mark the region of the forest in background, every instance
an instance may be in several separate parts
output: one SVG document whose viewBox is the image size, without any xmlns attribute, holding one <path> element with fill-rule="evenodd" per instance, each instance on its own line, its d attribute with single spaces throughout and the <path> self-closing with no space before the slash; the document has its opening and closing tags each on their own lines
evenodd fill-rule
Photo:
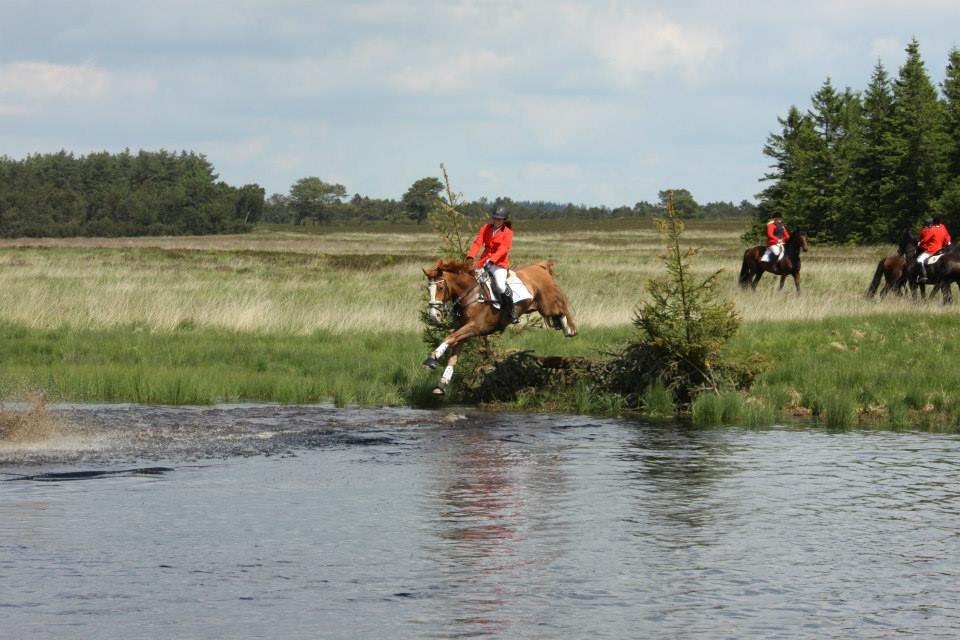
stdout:
<svg viewBox="0 0 960 640">
<path fill-rule="evenodd" d="M 927 216 L 941 215 L 950 229 L 960 229 L 960 52 L 955 47 L 949 54 L 945 77 L 939 92 L 927 73 L 916 39 L 906 47 L 906 60 L 894 79 L 878 61 L 865 91 L 837 90 L 828 78 L 812 97 L 812 104 L 805 113 L 793 105 L 780 121 L 781 131 L 770 135 L 762 152 L 773 161 L 770 170 L 762 180 L 768 183 L 759 195 L 755 226 L 747 235 L 756 236 L 757 228 L 773 215 L 781 215 L 790 228 L 802 228 L 819 241 L 843 243 L 874 243 L 894 241 L 903 229 L 916 229 Z"/>
</svg>

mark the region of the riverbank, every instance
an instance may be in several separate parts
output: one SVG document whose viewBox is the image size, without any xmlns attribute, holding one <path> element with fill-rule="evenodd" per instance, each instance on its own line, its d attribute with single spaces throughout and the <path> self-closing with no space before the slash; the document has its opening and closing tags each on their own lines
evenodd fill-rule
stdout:
<svg viewBox="0 0 960 640">
<path fill-rule="evenodd" d="M 434 236 L 412 227 L 407 231 L 362 228 L 306 233 L 269 229 L 238 237 L 0 240 L 0 399 L 13 400 L 40 389 L 54 401 L 198 404 L 248 401 L 290 403 L 334 402 L 339 405 L 399 405 L 423 403 L 438 375 L 419 366 L 428 349 L 420 338 L 426 281 L 420 269 L 435 260 Z M 804 257 L 800 296 L 789 281 L 781 292 L 767 275 L 756 292 L 737 287 L 742 223 L 696 221 L 690 224 L 682 239 L 700 252 L 693 260 L 696 273 L 706 275 L 721 269 L 720 296 L 733 301 L 744 326 L 729 348 L 742 353 L 760 353 L 771 363 L 747 395 L 703 399 L 692 414 L 699 423 L 769 424 L 790 419 L 816 420 L 832 426 L 871 425 L 952 430 L 960 425 L 960 376 L 942 364 L 956 358 L 950 337 L 960 329 L 960 308 L 900 299 L 866 300 L 863 295 L 878 258 L 893 252 L 892 247 L 812 247 Z M 573 304 L 580 334 L 572 341 L 551 330 L 511 328 L 497 343 L 504 350 L 532 350 L 538 354 L 602 360 L 631 336 L 631 319 L 649 278 L 662 274 L 662 239 L 646 220 L 607 221 L 588 231 L 558 223 L 517 224 L 517 263 L 546 258 L 557 261 L 557 279 Z M 550 396 L 527 393 L 512 408 L 610 413 L 619 410 L 600 390 L 582 386 Z M 669 403 L 653 389 L 652 408 L 669 413 Z"/>
<path fill-rule="evenodd" d="M 0 323 L 0 397 L 19 400 L 41 389 L 50 401 L 164 404 L 207 404 L 251 401 L 302 404 L 332 402 L 338 405 L 400 406 L 419 402 L 417 392 L 431 387 L 439 373 L 419 366 L 427 350 L 417 332 L 346 335 L 319 332 L 305 336 L 245 333 L 187 327 L 171 332 L 153 332 L 138 326 L 96 330 L 44 330 Z M 946 364 L 960 358 L 960 345 L 946 337 L 960 333 L 960 316 L 911 317 L 883 315 L 832 319 L 817 323 L 797 321 L 747 323 L 730 348 L 740 353 L 763 353 L 770 363 L 748 394 L 695 406 L 695 418 L 702 423 L 774 424 L 793 419 L 813 420 L 834 427 L 873 426 L 953 431 L 960 425 L 960 371 Z M 497 340 L 500 349 L 533 351 L 539 354 L 598 359 L 626 342 L 632 327 L 583 331 L 575 340 L 564 340 L 558 332 L 541 329 L 515 331 Z M 515 408 L 597 412 L 617 410 L 591 390 L 571 389 L 567 395 L 527 393 Z M 661 398 L 657 411 L 668 411 Z"/>
</svg>

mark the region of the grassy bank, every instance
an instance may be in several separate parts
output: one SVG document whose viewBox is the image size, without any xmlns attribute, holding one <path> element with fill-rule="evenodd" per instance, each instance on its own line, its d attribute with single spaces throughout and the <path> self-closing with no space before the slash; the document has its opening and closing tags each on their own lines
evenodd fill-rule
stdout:
<svg viewBox="0 0 960 640">
<path fill-rule="evenodd" d="M 407 404 L 410 391 L 436 378 L 418 366 L 427 351 L 419 336 L 426 281 L 419 269 L 435 259 L 435 239 L 424 229 L 332 229 L 309 234 L 269 228 L 250 235 L 186 238 L 0 240 L 0 398 L 11 398 L 42 387 L 53 400 L 166 403 L 201 403 L 247 401 Z M 783 292 L 765 275 L 757 292 L 743 291 L 735 284 L 742 250 L 741 223 L 692 223 L 682 239 L 701 250 L 693 265 L 703 275 L 721 269 L 721 295 L 734 302 L 745 323 L 733 349 L 765 353 L 773 363 L 747 397 L 709 398 L 694 410 L 699 422 L 767 423 L 791 417 L 815 419 L 836 426 L 879 424 L 949 429 L 960 422 L 959 377 L 941 364 L 956 359 L 949 338 L 960 329 L 960 309 L 891 298 L 882 302 L 862 298 L 878 258 L 893 252 L 893 247 L 856 248 L 812 246 L 803 263 L 803 295 L 797 296 L 789 282 Z M 595 357 L 625 341 L 647 279 L 661 273 L 662 240 L 645 220 L 583 224 L 517 223 L 515 263 L 547 258 L 556 260 L 558 280 L 572 302 L 581 335 L 567 341 L 551 330 L 510 331 L 501 346 L 545 354 Z M 578 389 L 569 410 L 591 410 L 592 391 Z"/>
<path fill-rule="evenodd" d="M 194 328 L 154 333 L 136 325 L 97 330 L 35 329 L 0 323 L 0 396 L 14 400 L 41 388 L 52 401 L 200 404 L 249 401 L 292 403 L 333 402 L 340 405 L 404 405 L 412 402 L 411 394 L 434 385 L 437 373 L 423 370 L 419 364 L 427 351 L 416 332 L 343 335 L 321 332 L 310 335 L 258 334 Z M 960 343 L 945 338 L 960 332 L 959 316 L 914 317 L 884 315 L 833 319 L 815 324 L 803 321 L 749 322 L 731 346 L 737 351 L 767 353 L 771 364 L 747 396 L 708 398 L 694 408 L 694 420 L 702 424 L 770 424 L 794 419 L 813 420 L 832 427 L 869 426 L 953 430 L 960 428 L 960 372 L 948 364 L 960 358 Z M 574 340 L 563 340 L 557 332 L 538 329 L 515 332 L 499 340 L 506 349 L 531 349 L 540 354 L 595 357 L 621 344 L 630 334 L 629 327 L 588 331 Z M 525 396 L 520 407 L 594 411 L 608 410 L 599 394 L 573 388 L 565 398 Z M 669 411 L 669 400 L 652 398 L 659 412 Z"/>
</svg>

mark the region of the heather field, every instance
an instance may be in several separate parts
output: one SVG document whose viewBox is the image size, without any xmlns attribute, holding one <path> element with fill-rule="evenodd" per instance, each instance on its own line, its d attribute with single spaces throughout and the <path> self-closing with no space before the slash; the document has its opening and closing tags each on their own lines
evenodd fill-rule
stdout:
<svg viewBox="0 0 960 640">
<path fill-rule="evenodd" d="M 420 314 L 426 295 L 421 268 L 435 260 L 440 242 L 428 227 L 268 228 L 237 236 L 101 239 L 0 240 L 0 391 L 8 400 L 41 388 L 54 400 L 206 403 L 230 401 L 333 402 L 340 404 L 405 404 L 411 387 L 428 378 L 418 365 L 427 351 L 420 339 Z M 692 264 L 702 276 L 721 269 L 721 296 L 733 300 L 745 324 L 731 349 L 764 353 L 772 363 L 749 396 L 727 405 L 763 408 L 750 414 L 753 422 L 828 416 L 835 426 L 863 423 L 949 428 L 960 419 L 960 377 L 941 366 L 956 356 L 948 339 L 960 328 L 960 309 L 930 302 L 919 304 L 904 299 L 866 300 L 864 294 L 878 259 L 894 252 L 893 246 L 845 247 L 812 245 L 803 262 L 801 296 L 789 280 L 781 292 L 768 274 L 755 292 L 737 287 L 745 221 L 690 222 L 682 238 L 699 251 Z M 556 260 L 556 276 L 572 303 L 581 334 L 572 341 L 545 329 L 510 329 L 500 344 L 552 355 L 594 356 L 617 347 L 630 335 L 634 307 L 643 298 L 645 281 L 662 273 L 662 240 L 648 219 L 516 223 L 514 263 L 545 259 Z M 737 421 L 724 407 L 700 407 L 704 421 Z"/>
</svg>

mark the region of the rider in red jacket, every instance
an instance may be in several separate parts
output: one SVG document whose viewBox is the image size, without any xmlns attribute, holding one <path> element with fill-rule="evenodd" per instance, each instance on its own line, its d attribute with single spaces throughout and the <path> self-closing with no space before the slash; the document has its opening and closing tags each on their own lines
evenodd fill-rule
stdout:
<svg viewBox="0 0 960 640">
<path fill-rule="evenodd" d="M 916 259 L 921 268 L 920 282 L 927 282 L 926 263 L 930 257 L 941 251 L 951 244 L 952 240 L 946 227 L 943 225 L 939 216 L 935 216 L 926 220 L 925 225 L 920 231 L 918 243 L 918 248 L 920 252 Z"/>
<path fill-rule="evenodd" d="M 474 260 L 476 266 L 487 270 L 491 277 L 494 291 L 498 298 L 504 311 L 508 313 L 511 323 L 519 323 L 511 291 L 506 282 L 510 262 L 509 255 L 513 238 L 512 225 L 508 219 L 506 207 L 498 206 L 492 215 L 491 222 L 483 224 L 466 254 L 467 259 Z"/>
<path fill-rule="evenodd" d="M 790 234 L 783 222 L 781 216 L 774 216 L 766 225 L 767 248 L 760 262 L 768 262 L 774 259 L 779 260 L 783 253 L 783 244 L 790 238 Z"/>
</svg>

